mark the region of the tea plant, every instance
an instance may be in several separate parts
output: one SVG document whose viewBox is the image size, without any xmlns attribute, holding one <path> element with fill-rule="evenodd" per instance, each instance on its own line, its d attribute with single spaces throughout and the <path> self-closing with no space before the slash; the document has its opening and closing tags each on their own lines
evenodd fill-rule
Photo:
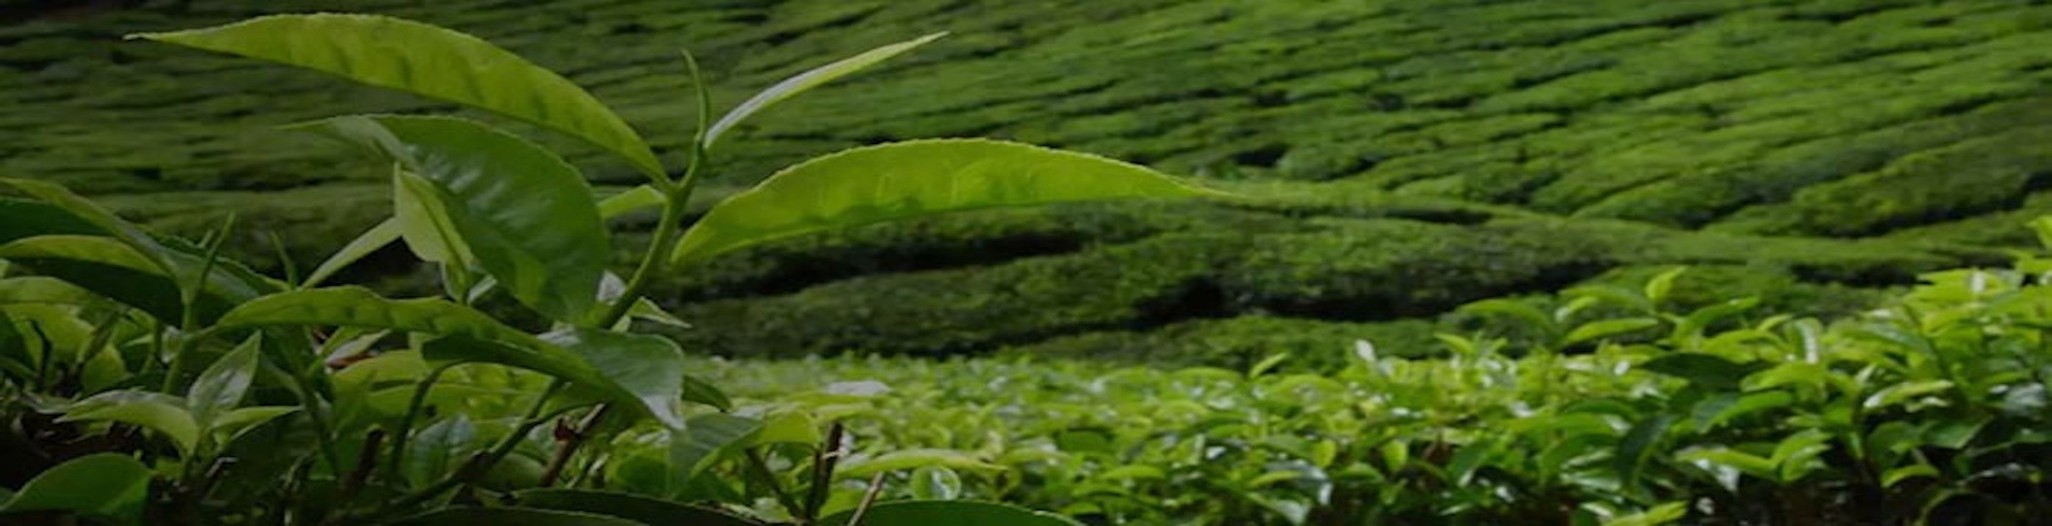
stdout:
<svg viewBox="0 0 2052 526">
<path fill-rule="evenodd" d="M 670 172 L 625 120 L 565 78 L 478 39 L 439 27 L 387 17 L 323 14 L 272 16 L 200 30 L 143 34 L 139 38 L 301 67 L 497 114 L 589 143 L 623 159 L 649 182 L 601 201 L 574 167 L 549 150 L 483 122 L 444 116 L 349 115 L 295 126 L 358 146 L 392 166 L 394 216 L 352 240 L 309 274 L 266 277 L 220 255 L 234 218 L 197 243 L 150 234 L 53 183 L 0 178 L 23 198 L 0 198 L 0 409 L 7 421 L 5 480 L 20 490 L 0 494 L 0 513 L 13 518 L 166 523 L 316 524 L 516 522 L 526 524 L 927 524 L 935 517 L 975 524 L 1058 525 L 1068 520 L 997 504 L 932 500 L 878 503 L 884 473 L 948 460 L 915 454 L 857 472 L 838 468 L 852 440 L 830 408 L 742 417 L 719 389 L 691 376 L 683 349 L 670 340 L 627 331 L 634 320 L 681 324 L 643 296 L 651 280 L 767 239 L 950 211 L 1094 199 L 1195 197 L 1209 193 L 1140 167 L 1092 156 L 982 139 L 910 141 L 847 150 L 794 165 L 716 206 L 685 229 L 685 204 L 710 169 L 715 144 L 740 121 L 785 98 L 931 42 L 940 34 L 889 45 L 800 74 L 767 89 L 715 120 L 694 61 L 685 54 L 686 71 L 699 89 L 699 121 L 680 172 Z M 440 271 L 440 297 L 395 299 L 355 286 L 323 287 L 337 272 L 383 246 L 399 242 Z M 650 207 L 661 211 L 650 245 L 625 279 L 609 271 L 609 217 Z M 491 298 L 510 298 L 547 322 L 547 331 L 528 332 L 475 308 Z"/>
<path fill-rule="evenodd" d="M 1103 524 L 2023 524 L 2052 511 L 2046 382 L 2052 366 L 2046 335 L 2052 261 L 2026 257 L 2013 269 L 1934 272 L 1886 309 L 1834 322 L 1759 313 L 1744 299 L 1673 313 L 1666 298 L 1677 272 L 1665 273 L 1638 289 L 1566 290 L 1553 312 L 1492 301 L 1471 309 L 1519 314 L 1532 326 L 1516 333 L 1540 343 L 1513 349 L 1500 337 L 1443 335 L 1446 357 L 1408 360 L 1362 341 L 1346 369 L 1322 374 L 1279 374 L 1280 356 L 1245 370 L 1126 368 L 1019 360 L 932 361 L 852 359 L 707 364 L 747 412 L 833 406 L 851 412 L 849 428 L 873 439 L 857 449 L 846 466 L 885 461 L 896 451 L 934 449 L 964 454 L 959 463 L 900 474 L 888 491 L 904 497 L 937 493 L 1020 502 Z M 851 382 L 890 394 L 853 398 Z M 792 386 L 825 383 L 821 392 L 792 394 Z M 2052 219 L 2038 223 L 2052 240 Z"/>
</svg>

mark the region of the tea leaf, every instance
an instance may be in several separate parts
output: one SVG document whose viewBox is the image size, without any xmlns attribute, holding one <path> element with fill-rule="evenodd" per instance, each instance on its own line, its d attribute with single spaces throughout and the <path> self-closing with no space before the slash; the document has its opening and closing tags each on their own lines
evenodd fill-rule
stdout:
<svg viewBox="0 0 2052 526">
<path fill-rule="evenodd" d="M 298 285 L 302 288 L 308 288 L 318 285 L 343 269 L 400 238 L 402 230 L 400 221 L 396 218 L 388 218 L 363 233 L 338 250 L 320 265 Z"/>
<path fill-rule="evenodd" d="M 681 430 L 670 430 L 667 452 L 669 486 L 674 490 L 687 487 L 691 479 L 708 469 L 719 457 L 747 446 L 755 434 L 763 429 L 763 422 L 753 419 L 715 413 L 692 416 Z"/>
<path fill-rule="evenodd" d="M 1678 352 L 1658 356 L 1639 365 L 1640 369 L 1685 379 L 1698 386 L 1714 389 L 1732 389 L 1738 387 L 1746 377 L 1767 367 L 1756 363 L 1739 363 L 1713 354 Z"/>
<path fill-rule="evenodd" d="M 456 224 L 449 202 L 456 200 L 430 181 L 403 169 L 395 169 L 392 177 L 394 217 L 398 237 L 404 240 L 408 249 L 418 258 L 427 262 L 438 263 L 464 269 L 475 267 L 477 259 Z"/>
<path fill-rule="evenodd" d="M 0 244 L 22 238 L 45 235 L 104 235 L 105 230 L 64 209 L 49 203 L 5 197 L 0 197 Z"/>
<path fill-rule="evenodd" d="M 744 119 L 778 102 L 805 91 L 881 62 L 943 37 L 946 32 L 930 34 L 913 40 L 887 45 L 807 71 L 784 80 L 760 92 L 724 115 L 706 131 L 702 146 L 709 148 L 727 131 Z"/>
<path fill-rule="evenodd" d="M 526 347 L 544 347 L 549 345 L 537 338 L 499 322 L 488 315 L 467 307 L 436 298 L 401 300 L 386 299 L 363 287 L 347 286 L 285 292 L 254 299 L 223 315 L 218 324 L 225 327 L 283 325 L 339 326 L 397 330 L 433 335 L 462 335 L 480 339 L 502 341 Z"/>
<path fill-rule="evenodd" d="M 1918 398 L 1949 390 L 1955 386 L 1952 382 L 1943 380 L 1921 380 L 1900 383 L 1888 386 L 1872 394 L 1863 401 L 1862 407 L 1867 410 L 1878 410 L 1902 404 Z"/>
<path fill-rule="evenodd" d="M 861 478 L 879 472 L 892 471 L 929 466 L 938 466 L 961 470 L 987 471 L 1003 469 L 1002 467 L 980 460 L 965 452 L 941 449 L 906 449 L 887 452 L 871 458 L 851 458 L 843 463 L 835 475 L 839 478 Z"/>
<path fill-rule="evenodd" d="M 92 305 L 103 300 L 90 291 L 59 279 L 37 276 L 20 277 L 0 279 L 0 305 L 15 304 Z"/>
<path fill-rule="evenodd" d="M 653 180 L 663 178 L 663 167 L 638 134 L 600 101 L 566 78 L 473 36 L 424 23 L 375 15 L 314 14 L 266 16 L 217 27 L 129 36 L 241 56 L 330 73 L 357 82 L 470 106 L 535 124 L 583 140 L 622 157 Z"/>
<path fill-rule="evenodd" d="M 219 446 L 228 446 L 246 432 L 274 419 L 294 413 L 301 409 L 296 406 L 259 406 L 238 408 L 217 416 L 211 424 L 208 431 Z"/>
<path fill-rule="evenodd" d="M 101 393 L 78 402 L 67 409 L 61 421 L 120 422 L 138 426 L 158 432 L 173 442 L 181 451 L 192 452 L 196 446 L 200 429 L 192 414 L 187 410 L 185 401 L 174 396 L 144 391 L 124 390 Z"/>
<path fill-rule="evenodd" d="M 433 183 L 433 189 L 414 189 L 411 195 L 432 218 L 417 218 L 412 222 L 433 221 L 443 239 L 468 254 L 422 254 L 431 261 L 464 260 L 469 256 L 525 304 L 557 320 L 572 320 L 592 307 L 611 252 L 609 237 L 590 187 L 577 170 L 552 153 L 522 139 L 469 120 L 439 117 L 357 116 L 325 120 L 311 125 L 323 133 L 378 151 L 404 164 L 410 173 Z M 407 232 L 409 244 L 422 249 L 414 232 Z M 399 207 L 403 224 L 410 207 Z"/>
<path fill-rule="evenodd" d="M 628 190 L 605 198 L 599 201 L 598 206 L 602 218 L 611 219 L 638 210 L 662 205 L 667 200 L 660 191 L 649 185 L 641 185 Z"/>
<path fill-rule="evenodd" d="M 630 379 L 637 387 L 649 392 L 639 392 L 616 381 L 577 354 L 551 343 L 540 342 L 527 346 L 518 346 L 502 341 L 488 340 L 465 334 L 454 334 L 428 342 L 421 347 L 423 357 L 431 362 L 454 363 L 493 363 L 539 372 L 597 392 L 602 398 L 656 418 L 667 426 L 674 428 L 682 424 L 681 417 L 672 408 L 674 399 L 658 399 L 656 393 L 664 387 L 648 385 L 648 377 L 637 376 Z M 624 351 L 619 356 L 633 356 L 636 351 Z"/>
<path fill-rule="evenodd" d="M 1105 158 L 1014 143 L 983 140 L 932 140 L 904 142 L 849 150 L 814 159 L 789 168 L 716 206 L 686 234 L 671 256 L 675 263 L 698 263 L 725 252 L 765 241 L 819 231 L 963 210 L 1101 199 L 1219 195 L 1169 178 L 1150 169 Z"/>
<path fill-rule="evenodd" d="M 234 408 L 239 404 L 253 382 L 259 363 L 258 350 L 261 346 L 262 337 L 260 332 L 249 338 L 209 366 L 194 382 L 189 389 L 185 400 L 192 417 L 201 429 L 210 429 L 217 416 Z"/>
<path fill-rule="evenodd" d="M 124 524 L 139 523 L 153 473 L 148 467 L 127 455 L 115 453 L 99 453 L 73 459 L 39 474 L 0 506 L 0 514 L 36 511 L 69 511 L 81 514 L 115 518 Z"/>
<path fill-rule="evenodd" d="M 91 225 L 95 231 L 89 233 L 109 236 L 136 249 L 143 257 L 162 266 L 167 265 L 161 258 L 166 249 L 157 239 L 102 207 L 72 192 L 60 185 L 44 181 L 6 178 L 0 178 L 0 184 L 25 193 L 73 216 L 75 220 L 67 221 L 44 218 L 39 226 L 45 228 L 56 227 L 59 231 L 42 232 L 42 234 L 67 233 L 84 234 L 89 232 L 75 232 L 82 225 Z M 39 214 L 49 214 L 50 210 L 40 210 Z"/>
<path fill-rule="evenodd" d="M 1649 318 L 1624 318 L 1595 321 L 1578 326 L 1567 334 L 1563 340 L 1563 345 L 1571 345 L 1588 341 L 1616 336 L 1660 325 L 1659 319 Z"/>
<path fill-rule="evenodd" d="M 19 239 L 0 246 L 0 258 L 30 266 L 45 275 L 79 286 L 115 301 L 144 311 L 160 320 L 176 321 L 182 319 L 184 307 L 177 284 L 164 275 L 162 268 L 130 246 L 107 237 L 79 235 L 47 235 Z M 203 311 L 217 315 L 227 306 L 210 295 L 197 305 Z"/>
<path fill-rule="evenodd" d="M 541 339 L 559 346 L 580 357 L 607 381 L 632 394 L 637 404 L 659 420 L 673 428 L 683 425 L 679 404 L 684 391 L 684 353 L 674 341 L 662 337 L 585 329 L 572 329 L 544 334 Z"/>
</svg>

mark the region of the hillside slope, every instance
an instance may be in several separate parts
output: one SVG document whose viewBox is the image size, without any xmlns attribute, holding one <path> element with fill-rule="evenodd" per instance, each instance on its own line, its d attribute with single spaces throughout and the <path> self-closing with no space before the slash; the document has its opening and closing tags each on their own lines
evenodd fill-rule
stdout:
<svg viewBox="0 0 2052 526">
<path fill-rule="evenodd" d="M 2052 7 L 2024 1 L 1247 1 L 703 0 L 450 1 L 194 0 L 41 14 L 0 29 L 0 172 L 61 181 L 168 231 L 193 233 L 233 208 L 252 226 L 238 246 L 261 261 L 270 231 L 284 232 L 294 259 L 314 260 L 386 211 L 374 167 L 316 139 L 272 132 L 272 126 L 344 112 L 440 111 L 436 104 L 279 67 L 118 39 L 123 32 L 193 27 L 269 12 L 363 10 L 420 19 L 484 36 L 592 87 L 673 159 L 693 117 L 674 53 L 687 45 L 706 60 L 719 101 L 730 104 L 778 78 L 849 53 L 945 28 L 954 35 L 911 57 L 780 106 L 734 136 L 717 185 L 730 192 L 789 162 L 842 147 L 919 136 L 987 136 L 1086 150 L 1198 176 L 1257 198 L 1232 204 L 1115 204 L 976 214 L 806 238 L 745 252 L 666 283 L 665 295 L 700 328 L 681 337 L 722 353 L 769 354 L 846 350 L 941 354 L 1018 347 L 1040 352 L 1238 358 L 1282 348 L 1335 353 L 1354 337 L 1422 343 L 1438 317 L 1461 302 L 1634 277 L 1671 263 L 1706 266 L 1684 283 L 1705 298 L 1757 292 L 1779 308 L 1798 312 L 1858 309 L 1867 288 L 1905 283 L 1919 270 L 1999 259 L 1999 248 L 2029 242 L 2022 220 L 2052 210 L 2052 54 Z M 538 133 L 571 152 L 600 184 L 631 181 L 626 166 Z"/>
</svg>

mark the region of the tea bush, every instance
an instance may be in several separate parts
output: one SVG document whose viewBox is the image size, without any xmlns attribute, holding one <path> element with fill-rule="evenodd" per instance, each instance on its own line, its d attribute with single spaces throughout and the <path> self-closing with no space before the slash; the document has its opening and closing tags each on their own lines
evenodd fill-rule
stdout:
<svg viewBox="0 0 2052 526">
<path fill-rule="evenodd" d="M 600 199 L 581 172 L 551 150 L 480 121 L 446 116 L 356 114 L 292 126 L 355 146 L 389 165 L 388 214 L 305 273 L 272 230 L 283 278 L 264 275 L 222 253 L 238 232 L 234 214 L 195 242 L 146 230 L 59 184 L 0 177 L 0 423 L 0 521 L 63 524 L 470 524 L 500 521 L 524 524 L 925 524 L 933 517 L 1011 526 L 1061 526 L 1072 520 L 1001 504 L 943 499 L 879 502 L 881 477 L 890 470 L 948 463 L 912 455 L 910 462 L 838 470 L 848 439 L 830 411 L 784 412 L 764 419 L 734 414 L 724 392 L 687 374 L 678 342 L 629 330 L 637 320 L 683 325 L 644 295 L 655 276 L 690 270 L 720 254 L 795 235 L 958 211 L 1108 199 L 1225 197 L 1138 166 L 1088 155 L 992 140 L 916 140 L 846 150 L 799 163 L 694 215 L 694 193 L 720 136 L 750 116 L 784 99 L 933 41 L 942 33 L 888 45 L 807 71 L 761 91 L 715 121 L 697 64 L 687 52 L 682 63 L 698 90 L 699 116 L 684 169 L 672 174 L 631 126 L 578 85 L 476 37 L 409 20 L 371 15 L 314 14 L 263 17 L 211 28 L 131 36 L 331 73 L 356 82 L 459 104 L 586 142 L 630 164 L 648 183 Z M 428 296 L 397 300 L 364 287 L 321 285 L 388 245 L 400 245 L 438 272 Z M 642 209 L 660 210 L 631 274 L 617 275 L 608 219 Z M 279 220 L 314 211 L 283 207 L 256 219 Z M 745 459 L 745 473 L 710 470 Z M 515 313 L 496 317 L 482 307 L 494 303 Z"/>
<path fill-rule="evenodd" d="M 1858 293 L 1837 291 L 1830 282 L 1876 287 L 1912 283 L 1917 273 L 1992 258 L 1984 253 L 1949 254 L 1903 242 L 1813 240 L 1686 232 L 1632 223 L 1509 218 L 1466 226 L 1399 219 L 1327 219 L 1301 224 L 1252 213 L 1142 211 L 1079 216 L 1078 226 L 1133 217 L 1141 233 L 1160 226 L 1162 233 L 1082 251 L 1031 256 L 957 268 L 918 270 L 916 260 L 893 264 L 889 252 L 859 253 L 844 260 L 867 267 L 906 271 L 849 278 L 787 292 L 755 295 L 736 288 L 735 297 L 678 304 L 677 312 L 712 330 L 675 333 L 690 346 L 729 356 L 782 357 L 850 351 L 933 356 L 969 353 L 1108 332 L 1143 332 L 1180 323 L 1243 316 L 1281 316 L 1336 323 L 1436 319 L 1462 303 L 1496 296 L 1549 292 L 1597 277 L 1612 268 L 1669 264 L 1712 264 L 1727 281 L 1763 281 L 1746 292 L 1765 294 L 1782 312 L 1829 313 L 1859 308 Z M 829 236 L 760 248 L 734 260 L 766 272 L 812 257 L 784 247 L 866 246 L 861 240 L 897 235 L 895 230 Z M 1351 338 L 1321 330 L 1320 346 L 1344 345 Z M 1039 232 L 1063 232 L 1051 223 L 1034 222 Z M 812 277 L 769 274 L 802 283 Z M 932 246 L 918 240 L 896 246 Z"/>
<path fill-rule="evenodd" d="M 701 365 L 735 393 L 744 412 L 839 407 L 865 441 L 851 463 L 882 462 L 906 448 L 937 448 L 961 456 L 955 464 L 895 475 L 894 493 L 996 498 L 1064 511 L 1093 524 L 1503 524 L 2023 524 L 2048 511 L 2047 381 L 2048 261 L 2029 257 L 2012 269 L 1961 269 L 1924 274 L 1924 283 L 1867 312 L 1829 320 L 1765 314 L 1752 299 L 1735 299 L 1693 310 L 1672 310 L 1673 270 L 1616 294 L 1576 295 L 1573 309 L 1608 309 L 1615 314 L 1547 328 L 1598 346 L 1565 355 L 1544 342 L 1512 344 L 1489 333 L 1442 336 L 1443 356 L 1420 359 L 1377 340 L 1288 354 L 1234 369 L 1132 367 L 1020 357 L 945 361 L 849 357 L 776 362 L 712 361 Z M 1345 361 L 1344 368 L 1324 373 L 1285 373 L 1286 363 L 1323 356 Z M 1553 315 L 1533 309 L 1541 325 L 1556 324 Z M 792 385 L 819 389 L 792 395 Z"/>
</svg>

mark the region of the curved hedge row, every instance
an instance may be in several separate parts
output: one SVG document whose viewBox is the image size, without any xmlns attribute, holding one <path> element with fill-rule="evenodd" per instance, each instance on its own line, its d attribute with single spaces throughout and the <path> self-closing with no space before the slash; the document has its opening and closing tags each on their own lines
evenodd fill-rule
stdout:
<svg viewBox="0 0 2052 526">
<path fill-rule="evenodd" d="M 863 276 L 825 283 L 791 293 L 690 302 L 677 309 L 698 328 L 676 334 L 694 346 L 728 355 L 784 356 L 845 351 L 946 355 L 1010 346 L 1043 346 L 1064 353 L 1100 354 L 1102 350 L 1162 345 L 1160 351 L 1128 351 L 1144 358 L 1195 348 L 1198 356 L 1230 356 L 1243 361 L 1259 345 L 1335 349 L 1371 331 L 1349 334 L 1366 323 L 1432 319 L 1462 304 L 1491 297 L 1548 292 L 1603 276 L 1607 270 L 1667 264 L 1709 265 L 1717 271 L 1689 279 L 1684 297 L 1706 298 L 1735 291 L 1761 292 L 1786 311 L 1828 313 L 1852 310 L 1866 295 L 1827 283 L 1879 286 L 1909 284 L 1916 273 L 1958 264 L 1969 258 L 1900 243 L 1811 240 L 1692 233 L 1628 223 L 1508 218 L 1478 225 L 1437 224 L 1403 219 L 1323 219 L 1282 231 L 1177 231 L 1078 252 L 1028 257 L 984 266 Z M 1312 329 L 1285 336 L 1236 337 L 1248 320 L 1282 319 Z M 774 261 L 776 249 L 754 251 L 741 261 Z M 1204 351 L 1205 339 L 1220 339 L 1227 352 Z"/>
</svg>

